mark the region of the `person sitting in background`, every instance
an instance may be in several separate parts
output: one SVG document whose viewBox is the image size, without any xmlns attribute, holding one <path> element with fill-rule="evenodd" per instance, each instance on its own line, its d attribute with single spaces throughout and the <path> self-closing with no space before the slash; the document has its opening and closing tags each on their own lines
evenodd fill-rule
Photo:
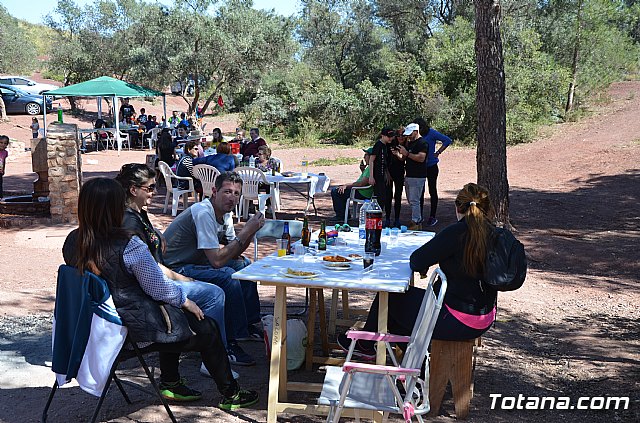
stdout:
<svg viewBox="0 0 640 423">
<path fill-rule="evenodd" d="M 146 109 L 145 108 L 141 108 L 140 111 L 140 113 L 137 118 L 137 123 L 140 124 L 144 125 L 148 120 L 148 117 L 146 113 Z"/>
<path fill-rule="evenodd" d="M 148 131 L 157 127 L 158 125 L 156 116 L 149 116 L 149 118 L 145 124 L 145 129 Z"/>
<path fill-rule="evenodd" d="M 160 352 L 160 393 L 167 398 L 179 401 L 193 401 L 201 398 L 202 394 L 186 385 L 185 379 L 180 377 L 179 368 L 180 353 L 190 351 L 199 352 L 205 367 L 212 376 L 223 397 L 218 406 L 228 410 L 252 405 L 258 401 L 258 394 L 253 391 L 241 390 L 238 382 L 234 379 L 217 324 L 203 313 L 180 286 L 166 279 L 143 241 L 122 227 L 125 210 L 125 193 L 120 184 L 112 179 L 98 177 L 87 181 L 81 188 L 78 201 L 78 227 L 67 236 L 62 250 L 65 263 L 77 268 L 79 272 L 89 271 L 105 279 L 118 314 L 130 334 L 140 347 Z M 167 332 L 167 319 L 172 330 Z"/>
<path fill-rule="evenodd" d="M 217 127 L 213 129 L 212 134 L 212 139 L 211 143 L 212 147 L 216 148 L 218 144 L 224 141 L 224 139 L 220 128 Z"/>
<path fill-rule="evenodd" d="M 239 143 L 241 145 L 247 141 L 245 137 L 245 131 L 241 128 L 237 127 L 235 133 L 237 134 L 236 135 L 232 141 L 235 142 Z"/>
<path fill-rule="evenodd" d="M 259 148 L 268 144 L 266 142 L 259 134 L 259 128 L 250 128 L 250 134 L 251 140 L 241 145 L 241 149 L 240 153 L 244 156 L 243 157 L 242 161 L 248 161 L 250 157 L 257 157 Z"/>
<path fill-rule="evenodd" d="M 168 123 L 169 124 L 171 129 L 176 128 L 180 122 L 180 120 L 178 116 L 178 111 L 173 110 L 175 111 L 172 112 L 172 116 L 169 118 Z"/>
<path fill-rule="evenodd" d="M 447 288 L 443 304 L 433 332 L 432 339 L 457 341 L 475 339 L 487 331 L 495 320 L 497 292 L 483 285 L 481 281 L 487 256 L 487 246 L 494 227 L 491 222 L 493 211 L 487 189 L 474 183 L 468 183 L 459 192 L 455 200 L 457 222 L 440 231 L 432 239 L 412 253 L 410 259 L 411 270 L 425 274 L 431 266 L 438 264 L 447 278 Z M 409 336 L 417 319 L 425 290 L 411 285 L 406 293 L 390 293 L 388 304 L 388 332 L 398 335 Z M 376 354 L 373 341 L 358 340 L 353 354 L 365 358 L 374 359 Z M 376 332 L 378 319 L 378 296 L 376 296 L 363 329 L 365 331 Z M 351 341 L 343 334 L 338 336 L 337 342 L 343 349 L 348 350 Z"/>
<path fill-rule="evenodd" d="M 236 166 L 236 158 L 231 153 L 231 149 L 228 143 L 223 141 L 218 144 L 217 153 L 203 157 L 193 158 L 193 165 L 206 164 L 215 167 L 220 172 L 233 171 Z"/>
<path fill-rule="evenodd" d="M 193 159 L 197 157 L 198 153 L 196 143 L 195 141 L 187 141 L 184 147 L 184 153 L 177 163 L 176 168 L 176 175 L 183 177 L 191 177 L 194 181 L 194 188 L 200 195 L 202 192 L 202 186 L 199 180 L 193 176 Z M 178 187 L 183 190 L 189 187 L 188 181 L 182 180 L 178 180 Z"/>
<path fill-rule="evenodd" d="M 187 140 L 188 136 L 188 128 L 187 126 L 180 123 L 177 127 L 177 132 L 176 141 L 185 140 Z"/>
<path fill-rule="evenodd" d="M 272 170 L 279 171 L 279 162 L 270 156 L 272 152 L 268 146 L 264 145 L 259 148 L 257 158 L 255 164 L 256 167 L 264 172 L 272 173 Z"/>
<path fill-rule="evenodd" d="M 345 218 L 345 210 L 347 202 L 350 198 L 351 190 L 355 187 L 363 187 L 369 185 L 370 167 L 366 166 L 357 180 L 351 184 L 347 184 L 335 187 L 331 190 L 331 195 L 335 216 L 329 220 L 333 223 L 343 222 Z M 373 187 L 370 188 L 362 189 L 356 191 L 355 196 L 356 199 L 370 199 L 374 191 Z M 364 155 L 363 159 L 365 163 L 369 163 L 370 156 L 373 151 L 373 147 L 369 147 L 368 149 L 363 149 Z"/>
<path fill-rule="evenodd" d="M 180 121 L 179 125 L 183 125 L 188 131 L 190 128 L 190 123 L 186 117 L 186 115 L 184 112 L 180 114 Z"/>
<path fill-rule="evenodd" d="M 170 167 L 173 166 L 176 161 L 175 154 L 175 149 L 177 146 L 177 142 L 174 141 L 171 135 L 171 130 L 168 128 L 163 128 L 160 134 L 156 148 L 156 154 L 159 160 L 167 163 Z"/>
</svg>

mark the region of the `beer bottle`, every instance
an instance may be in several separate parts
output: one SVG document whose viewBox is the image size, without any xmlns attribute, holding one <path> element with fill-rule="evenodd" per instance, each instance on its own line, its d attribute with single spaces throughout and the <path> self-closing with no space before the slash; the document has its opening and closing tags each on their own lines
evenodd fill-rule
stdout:
<svg viewBox="0 0 640 423">
<path fill-rule="evenodd" d="M 289 224 L 288 222 L 284 222 L 283 233 L 281 239 L 286 240 L 287 240 L 286 252 L 287 256 L 291 254 L 291 237 L 289 231 Z"/>
<path fill-rule="evenodd" d="M 325 223 L 326 222 L 322 221 L 321 226 L 321 228 L 318 239 L 318 250 L 322 250 L 320 251 L 326 250 L 327 244 L 327 237 Z"/>
<path fill-rule="evenodd" d="M 310 243 L 311 237 L 311 232 L 309 229 L 308 220 L 306 216 L 304 218 L 302 231 L 301 234 L 301 242 L 303 246 L 308 247 Z"/>
</svg>

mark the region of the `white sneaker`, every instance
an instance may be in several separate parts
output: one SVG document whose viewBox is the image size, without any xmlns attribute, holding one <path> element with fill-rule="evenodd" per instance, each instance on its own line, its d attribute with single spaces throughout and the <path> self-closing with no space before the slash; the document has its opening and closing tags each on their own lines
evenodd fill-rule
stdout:
<svg viewBox="0 0 640 423">
<path fill-rule="evenodd" d="M 212 377 L 211 376 L 209 372 L 205 366 L 204 363 L 202 363 L 200 369 L 200 373 L 208 377 Z M 234 379 L 237 380 L 238 380 L 240 376 L 239 373 L 238 373 L 232 369 L 231 370 Z"/>
</svg>

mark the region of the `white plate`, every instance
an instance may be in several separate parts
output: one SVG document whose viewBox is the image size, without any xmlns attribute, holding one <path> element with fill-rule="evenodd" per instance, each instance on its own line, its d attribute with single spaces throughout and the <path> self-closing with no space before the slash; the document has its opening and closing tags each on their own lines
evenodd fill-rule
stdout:
<svg viewBox="0 0 640 423">
<path fill-rule="evenodd" d="M 279 272 L 282 276 L 290 278 L 303 279 L 311 279 L 316 277 L 320 275 L 320 273 L 318 272 L 313 272 L 314 274 L 312 275 L 298 276 L 288 273 L 284 269 Z"/>
<path fill-rule="evenodd" d="M 348 263 L 340 262 L 337 263 L 333 262 L 323 262 L 323 266 L 327 269 L 331 270 L 340 271 L 350 270 L 352 266 Z"/>
<path fill-rule="evenodd" d="M 319 260 L 320 260 L 324 263 L 347 263 L 356 260 L 355 258 L 348 257 L 348 255 L 337 254 L 340 256 L 346 259 L 348 261 L 346 262 L 336 262 L 328 261 L 324 260 L 324 257 L 332 257 L 337 255 L 335 254 L 327 254 L 325 255 L 320 257 Z"/>
</svg>

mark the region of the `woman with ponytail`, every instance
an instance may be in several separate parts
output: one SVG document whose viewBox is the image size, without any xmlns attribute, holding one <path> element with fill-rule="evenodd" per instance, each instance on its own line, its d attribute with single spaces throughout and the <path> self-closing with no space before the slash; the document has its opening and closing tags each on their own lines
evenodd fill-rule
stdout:
<svg viewBox="0 0 640 423">
<path fill-rule="evenodd" d="M 487 247 L 492 231 L 493 210 L 487 189 L 474 183 L 468 183 L 458 193 L 455 202 L 458 221 L 438 233 L 435 237 L 412 253 L 410 260 L 411 270 L 425 274 L 431 266 L 438 264 L 447 277 L 448 285 L 444 301 L 432 338 L 443 340 L 464 340 L 473 339 L 481 335 L 489 329 L 495 318 L 496 310 L 496 291 L 483 286 L 481 282 L 487 254 Z M 388 328 L 390 333 L 409 336 L 416 321 L 425 290 L 411 286 L 405 294 L 389 294 Z M 373 303 L 363 330 L 376 332 L 377 328 L 378 314 L 378 297 Z M 375 358 L 374 342 L 368 341 L 358 341 L 355 353 L 365 358 Z M 341 347 L 349 349 L 350 341 L 345 335 L 339 335 L 337 340 Z"/>
</svg>

